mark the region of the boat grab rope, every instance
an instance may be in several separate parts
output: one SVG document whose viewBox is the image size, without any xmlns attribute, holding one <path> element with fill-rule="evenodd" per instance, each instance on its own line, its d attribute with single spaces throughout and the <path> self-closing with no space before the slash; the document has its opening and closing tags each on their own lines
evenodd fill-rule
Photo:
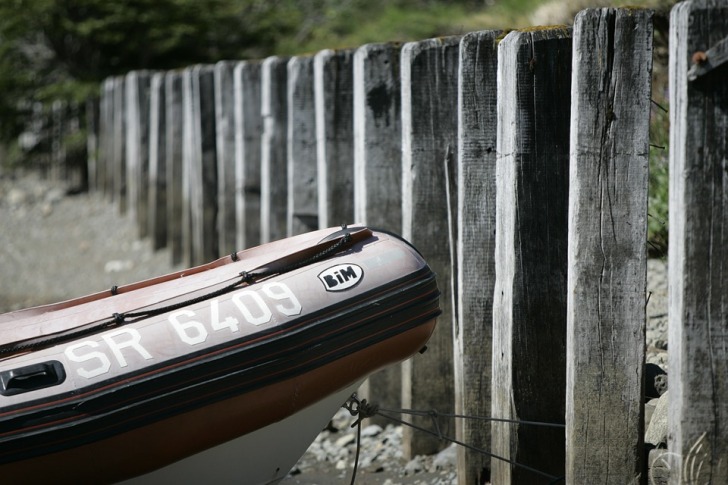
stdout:
<svg viewBox="0 0 728 485">
<path fill-rule="evenodd" d="M 565 477 L 552 475 L 527 465 L 517 462 L 447 436 L 443 435 L 438 424 L 438 418 L 457 418 L 512 423 L 522 425 L 529 425 L 549 427 L 565 428 L 565 424 L 518 420 L 480 416 L 470 416 L 459 414 L 441 413 L 434 410 L 424 411 L 408 409 L 393 409 L 381 408 L 376 404 L 370 403 L 365 399 L 359 400 L 355 392 L 343 406 L 353 416 L 357 418 L 351 427 L 357 426 L 356 452 L 351 485 L 354 485 L 358 464 L 360 443 L 361 423 L 363 419 L 377 415 L 397 423 L 436 437 L 440 440 L 449 442 L 487 456 L 510 464 L 515 467 L 523 469 L 544 477 L 550 480 L 549 485 L 555 485 L 565 481 Z M 436 431 L 431 430 L 400 419 L 389 413 L 417 416 L 425 416 L 431 418 Z"/>
<path fill-rule="evenodd" d="M 33 350 L 54 345 L 64 341 L 72 340 L 81 337 L 100 331 L 125 325 L 215 298 L 235 290 L 243 286 L 249 286 L 264 278 L 290 272 L 305 266 L 319 261 L 341 250 L 353 240 L 351 233 L 345 232 L 339 240 L 330 246 L 306 258 L 278 267 L 272 263 L 252 271 L 242 271 L 233 283 L 203 295 L 172 304 L 147 310 L 121 313 L 113 313 L 111 318 L 77 330 L 47 337 L 39 340 L 8 344 L 0 347 L 0 355 L 4 355 Z M 347 229 L 342 225 L 342 230 Z"/>
</svg>

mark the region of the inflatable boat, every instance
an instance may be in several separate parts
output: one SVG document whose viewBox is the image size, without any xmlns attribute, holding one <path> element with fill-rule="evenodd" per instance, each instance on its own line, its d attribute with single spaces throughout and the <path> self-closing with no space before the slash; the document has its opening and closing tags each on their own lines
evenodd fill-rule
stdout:
<svg viewBox="0 0 728 485">
<path fill-rule="evenodd" d="M 0 315 L 0 480 L 4 483 L 196 483 L 275 483 L 281 481 L 336 411 L 370 373 L 414 355 L 424 347 L 440 314 L 435 276 L 417 251 L 397 236 L 358 226 L 316 231 L 238 252 L 206 265 L 65 302 Z"/>
</svg>

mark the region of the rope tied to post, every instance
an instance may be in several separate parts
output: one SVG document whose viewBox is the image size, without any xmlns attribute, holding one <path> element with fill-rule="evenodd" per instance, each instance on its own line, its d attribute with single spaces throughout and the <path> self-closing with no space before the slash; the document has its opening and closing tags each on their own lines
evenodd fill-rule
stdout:
<svg viewBox="0 0 728 485">
<path fill-rule="evenodd" d="M 379 408 L 377 404 L 368 402 L 367 399 L 359 400 L 354 393 L 346 402 L 343 407 L 350 412 L 351 415 L 357 418 L 351 426 L 353 428 L 360 425 L 363 419 L 372 417 L 378 414 Z"/>
<path fill-rule="evenodd" d="M 360 439 L 361 423 L 363 419 L 377 415 L 388 419 L 394 422 L 434 436 L 442 441 L 449 442 L 495 459 L 500 460 L 522 469 L 527 470 L 550 480 L 549 484 L 556 484 L 564 481 L 566 477 L 552 475 L 527 465 L 499 456 L 481 448 L 468 444 L 447 436 L 443 434 L 439 425 L 438 419 L 442 417 L 452 418 L 469 419 L 525 425 L 564 428 L 565 424 L 491 417 L 485 416 L 472 416 L 449 413 L 441 413 L 435 410 L 393 409 L 382 408 L 374 403 L 370 403 L 365 399 L 359 400 L 354 393 L 346 402 L 343 407 L 349 411 L 351 415 L 357 418 L 351 426 L 357 428 L 356 452 L 351 483 L 353 485 L 357 472 L 360 449 Z M 435 431 L 424 428 L 396 417 L 389 413 L 431 418 Z"/>
<path fill-rule="evenodd" d="M 363 419 L 374 416 L 378 414 L 379 406 L 376 404 L 370 403 L 365 399 L 360 401 L 356 396 L 355 392 L 346 402 L 343 407 L 349 411 L 351 415 L 357 418 L 351 426 L 352 428 L 357 427 L 356 444 L 356 450 L 354 464 L 351 481 L 351 485 L 354 485 L 358 468 L 359 457 L 361 445 L 361 423 Z"/>
</svg>

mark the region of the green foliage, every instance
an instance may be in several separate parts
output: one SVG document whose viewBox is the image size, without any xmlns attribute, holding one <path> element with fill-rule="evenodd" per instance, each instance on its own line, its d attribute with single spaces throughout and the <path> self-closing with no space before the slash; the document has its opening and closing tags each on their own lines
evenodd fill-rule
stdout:
<svg viewBox="0 0 728 485">
<path fill-rule="evenodd" d="M 428 0 L 350 0 L 345 2 L 330 0 L 304 2 L 308 7 L 302 7 L 302 2 L 296 3 L 294 8 L 286 12 L 295 27 L 291 36 L 280 38 L 276 52 L 290 55 L 316 51 L 327 48 L 352 48 L 368 43 L 393 42 L 405 42 L 486 29 L 524 27 L 528 25 L 528 15 L 544 0 L 465 0 L 448 2 Z"/>
<path fill-rule="evenodd" d="M 374 0 L 367 2 L 355 1 L 344 4 L 337 4 L 323 10 L 320 18 L 303 18 L 296 36 L 280 41 L 278 51 L 288 54 L 317 51 L 326 48 L 338 48 L 357 47 L 366 43 L 393 42 L 403 42 L 445 35 L 464 33 L 462 21 L 467 15 L 467 9 L 462 3 L 420 2 L 389 2 L 385 0 Z M 420 3 L 416 7 L 412 3 Z"/>
<path fill-rule="evenodd" d="M 257 0 L 3 0 L 0 4 L 0 87 L 4 95 L 0 103 L 0 137 L 6 140 L 18 135 L 26 123 L 27 109 L 34 102 L 48 103 L 56 99 L 81 102 L 98 89 L 99 82 L 106 77 L 138 69 L 167 69 L 203 62 L 212 62 L 225 58 L 239 58 L 266 55 L 274 48 L 274 39 L 291 28 L 289 22 L 275 14 L 281 2 Z"/>
<path fill-rule="evenodd" d="M 648 249 L 651 256 L 656 257 L 663 257 L 667 256 L 668 238 L 668 210 L 669 200 L 668 195 L 669 177 L 668 164 L 669 148 L 669 114 L 660 107 L 655 107 L 652 111 L 650 123 L 650 135 L 651 143 L 649 161 L 648 226 Z"/>
</svg>

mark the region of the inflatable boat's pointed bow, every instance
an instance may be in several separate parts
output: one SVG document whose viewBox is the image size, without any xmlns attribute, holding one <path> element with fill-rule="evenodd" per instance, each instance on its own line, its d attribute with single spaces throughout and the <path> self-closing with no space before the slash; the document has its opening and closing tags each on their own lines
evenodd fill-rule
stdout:
<svg viewBox="0 0 728 485">
<path fill-rule="evenodd" d="M 435 276 L 417 251 L 396 236 L 359 227 L 317 231 L 243 251 L 206 265 L 119 289 L 115 295 L 104 293 L 0 317 L 5 356 L 0 365 L 0 472 L 9 482 L 59 480 L 76 483 L 93 475 L 103 481 L 115 481 L 150 472 L 221 444 L 265 429 L 300 412 L 356 385 L 372 372 L 415 354 L 427 342 L 440 312 Z"/>
</svg>

